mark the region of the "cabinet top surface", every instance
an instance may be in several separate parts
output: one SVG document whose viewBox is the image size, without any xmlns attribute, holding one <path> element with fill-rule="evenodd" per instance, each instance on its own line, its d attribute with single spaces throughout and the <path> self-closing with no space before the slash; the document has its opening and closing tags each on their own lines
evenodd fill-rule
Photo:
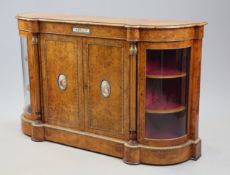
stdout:
<svg viewBox="0 0 230 175">
<path fill-rule="evenodd" d="M 78 16 L 66 14 L 46 13 L 21 13 L 16 16 L 17 19 L 19 19 L 31 21 L 43 21 L 52 22 L 73 23 L 89 24 L 98 25 L 114 26 L 123 27 L 144 28 L 158 28 L 162 29 L 167 28 L 181 28 L 188 27 L 203 26 L 207 24 L 206 22 L 202 21 L 180 20 L 166 20 L 148 19 L 144 19 L 122 18 L 103 17 L 89 16 Z"/>
</svg>

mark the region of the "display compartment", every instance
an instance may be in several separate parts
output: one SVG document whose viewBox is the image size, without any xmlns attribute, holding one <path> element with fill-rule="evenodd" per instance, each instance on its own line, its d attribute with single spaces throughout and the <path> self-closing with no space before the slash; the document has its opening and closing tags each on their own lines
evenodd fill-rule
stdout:
<svg viewBox="0 0 230 175">
<path fill-rule="evenodd" d="M 21 47 L 21 57 L 22 63 L 23 79 L 24 96 L 25 106 L 25 111 L 30 113 L 32 112 L 30 98 L 30 91 L 29 74 L 28 57 L 28 53 L 27 38 L 26 36 L 22 36 L 20 37 Z"/>
<path fill-rule="evenodd" d="M 146 113 L 146 124 L 145 128 L 146 137 L 148 138 L 163 139 L 161 138 L 167 139 L 179 137 L 185 134 L 186 132 L 186 112 L 184 111 L 180 111 L 182 112 L 174 113 L 160 114 L 156 114 Z"/>
<path fill-rule="evenodd" d="M 151 139 L 170 139 L 180 137 L 186 134 L 187 124 L 187 108 L 188 86 L 188 72 L 190 51 L 189 47 L 184 49 L 155 50 L 146 50 L 146 82 L 145 117 L 145 137 Z"/>
<path fill-rule="evenodd" d="M 186 80 L 185 78 L 179 79 L 147 79 L 146 82 L 146 112 L 153 113 L 167 113 L 178 112 L 184 110 L 186 107 L 185 99 L 185 95 L 183 91 L 181 90 L 184 90 L 186 85 Z"/>
<path fill-rule="evenodd" d="M 184 59 L 186 49 L 179 49 L 159 50 L 154 50 L 148 49 L 146 55 L 147 55 L 146 74 L 147 78 L 172 78 L 185 77 L 186 75 L 186 69 L 188 65 L 186 65 L 186 60 Z"/>
</svg>

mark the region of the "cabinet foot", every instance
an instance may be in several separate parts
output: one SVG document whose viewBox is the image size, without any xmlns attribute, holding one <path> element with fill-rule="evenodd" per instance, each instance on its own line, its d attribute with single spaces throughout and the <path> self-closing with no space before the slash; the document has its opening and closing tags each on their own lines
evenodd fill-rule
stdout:
<svg viewBox="0 0 230 175">
<path fill-rule="evenodd" d="M 36 142 L 40 142 L 45 140 L 44 137 L 44 129 L 42 121 L 38 120 L 37 120 L 33 122 L 32 123 L 32 129 L 31 140 Z"/>
<path fill-rule="evenodd" d="M 128 164 L 135 165 L 140 164 L 140 149 L 137 144 L 134 145 L 129 143 L 129 142 L 125 144 L 124 145 L 124 150 L 123 161 Z"/>
<path fill-rule="evenodd" d="M 191 160 L 195 160 L 194 161 L 198 160 L 201 156 L 201 141 L 200 139 L 197 143 L 192 145 L 192 151 Z"/>
</svg>

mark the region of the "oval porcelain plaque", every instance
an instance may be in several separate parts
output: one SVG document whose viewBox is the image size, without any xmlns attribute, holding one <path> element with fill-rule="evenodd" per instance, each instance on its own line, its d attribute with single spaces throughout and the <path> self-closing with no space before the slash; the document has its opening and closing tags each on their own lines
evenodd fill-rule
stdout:
<svg viewBox="0 0 230 175">
<path fill-rule="evenodd" d="M 110 95 L 111 89 L 109 81 L 105 80 L 102 80 L 101 85 L 101 93 L 103 97 L 108 97 Z"/>
<path fill-rule="evenodd" d="M 62 74 L 61 73 L 58 77 L 58 85 L 61 90 L 65 90 L 67 86 L 67 83 L 66 76 Z"/>
</svg>

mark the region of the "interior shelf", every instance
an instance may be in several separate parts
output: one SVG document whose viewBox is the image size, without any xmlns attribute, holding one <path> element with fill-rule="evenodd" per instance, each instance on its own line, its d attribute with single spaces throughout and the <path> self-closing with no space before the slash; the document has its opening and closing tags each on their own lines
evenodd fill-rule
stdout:
<svg viewBox="0 0 230 175">
<path fill-rule="evenodd" d="M 159 114 L 163 114 L 174 113 L 184 111 L 186 109 L 185 106 L 177 106 L 179 107 L 170 108 L 166 109 L 168 108 L 164 109 L 156 109 L 152 108 L 154 109 L 148 108 L 146 108 L 146 113 Z"/>
<path fill-rule="evenodd" d="M 147 74 L 146 76 L 147 78 L 158 79 L 164 79 L 177 78 L 186 77 L 186 73 L 184 72 L 174 71 L 173 73 L 169 74 L 168 74 L 164 72 L 160 74 Z"/>
</svg>

